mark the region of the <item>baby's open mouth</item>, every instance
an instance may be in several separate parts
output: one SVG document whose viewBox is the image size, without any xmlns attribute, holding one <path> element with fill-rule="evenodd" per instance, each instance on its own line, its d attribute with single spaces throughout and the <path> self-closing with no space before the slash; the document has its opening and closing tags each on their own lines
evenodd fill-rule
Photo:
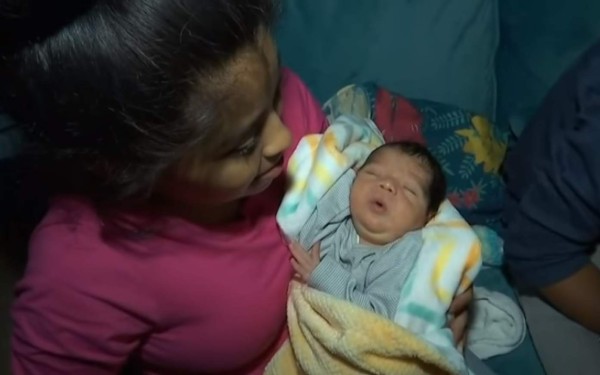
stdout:
<svg viewBox="0 0 600 375">
<path fill-rule="evenodd" d="M 383 200 L 379 199 L 375 199 L 370 202 L 370 207 L 374 212 L 379 213 L 383 213 L 387 211 L 387 206 Z"/>
</svg>

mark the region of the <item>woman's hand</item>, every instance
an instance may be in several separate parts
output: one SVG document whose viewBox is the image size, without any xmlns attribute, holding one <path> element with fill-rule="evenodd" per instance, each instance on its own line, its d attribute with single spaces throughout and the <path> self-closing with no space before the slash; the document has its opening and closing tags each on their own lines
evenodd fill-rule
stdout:
<svg viewBox="0 0 600 375">
<path fill-rule="evenodd" d="M 451 304 L 449 310 L 453 317 L 449 322 L 449 326 L 453 334 L 456 343 L 459 349 L 463 350 L 467 340 L 467 332 L 469 316 L 469 306 L 473 298 L 473 288 L 472 286 L 461 294 L 455 297 L 455 298 Z"/>
<path fill-rule="evenodd" d="M 299 243 L 294 241 L 289 246 L 292 256 L 291 262 L 292 266 L 295 271 L 298 278 L 305 283 L 308 283 L 314 270 L 320 262 L 320 244 L 315 244 L 308 253 Z"/>
</svg>

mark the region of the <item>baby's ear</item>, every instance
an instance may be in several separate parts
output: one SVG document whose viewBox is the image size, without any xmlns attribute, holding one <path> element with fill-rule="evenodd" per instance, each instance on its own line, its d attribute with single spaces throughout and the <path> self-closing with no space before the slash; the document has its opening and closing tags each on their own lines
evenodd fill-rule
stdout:
<svg viewBox="0 0 600 375">
<path fill-rule="evenodd" d="M 438 211 L 432 211 L 430 210 L 427 215 L 426 219 L 426 223 L 428 223 L 436 216 L 437 212 Z"/>
<path fill-rule="evenodd" d="M 353 164 L 352 169 L 357 173 L 361 170 L 365 163 L 364 161 L 358 161 Z"/>
</svg>

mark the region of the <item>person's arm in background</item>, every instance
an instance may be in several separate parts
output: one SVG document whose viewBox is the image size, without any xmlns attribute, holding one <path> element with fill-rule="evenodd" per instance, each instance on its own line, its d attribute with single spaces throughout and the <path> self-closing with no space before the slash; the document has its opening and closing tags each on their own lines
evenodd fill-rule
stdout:
<svg viewBox="0 0 600 375">
<path fill-rule="evenodd" d="M 550 302 L 565 314 L 589 329 L 600 334 L 600 270 L 593 264 L 586 264 L 583 268 L 571 276 L 561 281 L 541 289 L 542 295 Z"/>
<path fill-rule="evenodd" d="M 589 329 L 600 333 L 600 270 L 590 262 L 590 254 L 600 238 L 600 76 L 600 57 L 586 64 L 579 75 L 582 79 L 578 82 L 575 96 L 577 115 L 561 142 L 553 150 L 552 155 L 531 178 L 536 180 L 522 197 L 514 214 L 509 220 L 505 236 L 505 255 L 510 268 L 517 279 L 527 285 L 535 288 L 560 311 Z"/>
<path fill-rule="evenodd" d="M 567 198 L 563 179 L 562 192 L 559 183 L 541 183 L 545 188 L 535 187 L 526 195 L 521 203 L 519 211 L 510 222 L 505 235 L 505 249 L 506 259 L 512 272 L 519 281 L 538 290 L 549 302 L 566 315 L 591 330 L 600 333 L 600 272 L 596 266 L 590 262 L 589 253 L 596 240 L 599 222 L 597 213 L 592 214 L 590 203 L 577 197 L 577 203 L 573 201 L 576 197 L 574 193 Z"/>
</svg>

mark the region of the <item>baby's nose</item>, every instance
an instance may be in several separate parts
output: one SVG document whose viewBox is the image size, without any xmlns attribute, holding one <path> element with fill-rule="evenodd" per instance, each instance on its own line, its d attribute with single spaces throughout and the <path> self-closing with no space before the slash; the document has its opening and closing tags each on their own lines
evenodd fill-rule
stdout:
<svg viewBox="0 0 600 375">
<path fill-rule="evenodd" d="M 380 182 L 380 188 L 381 188 L 393 194 L 395 194 L 395 188 L 391 182 L 387 180 L 385 180 Z"/>
</svg>

